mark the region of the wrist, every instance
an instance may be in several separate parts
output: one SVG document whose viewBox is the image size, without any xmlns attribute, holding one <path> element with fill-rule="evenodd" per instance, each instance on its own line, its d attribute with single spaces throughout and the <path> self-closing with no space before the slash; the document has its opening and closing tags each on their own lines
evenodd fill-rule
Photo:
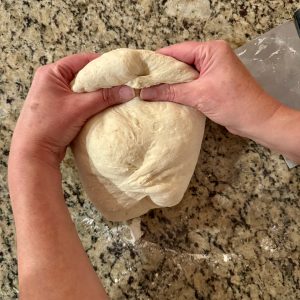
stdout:
<svg viewBox="0 0 300 300">
<path fill-rule="evenodd" d="M 270 118 L 263 128 L 263 132 L 260 137 L 260 138 L 255 141 L 274 150 L 284 155 L 288 158 L 295 162 L 300 162 L 300 133 L 299 129 L 300 125 L 300 111 L 294 110 L 286 106 L 281 105 L 279 109 L 275 112 L 271 119 Z"/>
<path fill-rule="evenodd" d="M 262 90 L 260 94 L 247 100 L 247 102 L 251 104 L 248 108 L 247 106 L 240 115 L 239 126 L 235 128 L 226 127 L 231 133 L 248 138 L 255 140 L 262 139 L 266 132 L 270 131 L 269 126 L 270 121 L 274 119 L 275 116 L 282 106 L 282 104 Z"/>
<path fill-rule="evenodd" d="M 28 173 L 32 172 L 43 178 L 48 175 L 52 177 L 61 177 L 60 168 L 60 163 L 54 155 L 45 150 L 38 148 L 30 146 L 18 147 L 12 144 L 9 157 L 8 164 L 8 182 L 10 187 L 15 186 L 19 186 L 22 182 L 26 184 L 26 179 L 31 179 L 28 177 Z"/>
<path fill-rule="evenodd" d="M 249 138 L 262 145 L 280 153 L 295 162 L 300 162 L 300 133 L 299 129 L 300 125 L 300 111 L 292 109 L 284 105 L 279 103 L 279 105 L 276 105 L 271 114 L 261 123 L 257 126 L 250 127 L 248 131 L 243 132 L 242 136 Z"/>
<path fill-rule="evenodd" d="M 61 178 L 61 174 L 59 166 L 60 165 L 56 166 L 47 159 L 45 159 L 41 156 L 33 156 L 26 153 L 20 153 L 16 154 L 12 153 L 9 157 L 8 166 L 8 182 L 10 193 L 11 199 L 17 198 L 22 196 L 25 192 L 33 186 L 34 186 L 37 192 L 45 182 L 51 182 L 54 189 L 57 183 L 60 187 Z"/>
<path fill-rule="evenodd" d="M 28 164 L 28 163 L 37 165 L 42 166 L 47 166 L 59 170 L 60 164 L 64 156 L 65 151 L 61 152 L 56 152 L 47 147 L 33 143 L 25 143 L 20 140 L 13 139 L 12 144 L 10 149 L 9 162 L 15 162 L 18 164 Z"/>
</svg>

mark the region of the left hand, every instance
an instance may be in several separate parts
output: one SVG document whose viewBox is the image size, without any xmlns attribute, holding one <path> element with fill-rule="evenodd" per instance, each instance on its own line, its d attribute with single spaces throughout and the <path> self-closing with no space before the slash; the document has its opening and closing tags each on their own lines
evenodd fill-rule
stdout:
<svg viewBox="0 0 300 300">
<path fill-rule="evenodd" d="M 127 87 L 116 87 L 109 89 L 103 89 L 89 93 L 73 93 L 70 87 L 70 83 L 75 76 L 77 72 L 92 60 L 99 56 L 96 54 L 76 54 L 61 59 L 54 63 L 38 68 L 33 80 L 31 87 L 17 123 L 13 136 L 10 156 L 28 157 L 37 158 L 47 163 L 53 164 L 57 167 L 65 155 L 66 148 L 76 136 L 82 127 L 89 118 L 110 106 L 127 101 L 133 98 L 134 94 L 133 90 Z"/>
</svg>

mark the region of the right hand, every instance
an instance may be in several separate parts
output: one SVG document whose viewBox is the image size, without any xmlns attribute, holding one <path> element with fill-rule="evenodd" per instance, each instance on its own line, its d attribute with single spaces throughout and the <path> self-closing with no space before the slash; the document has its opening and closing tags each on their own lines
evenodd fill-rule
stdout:
<svg viewBox="0 0 300 300">
<path fill-rule="evenodd" d="M 200 75 L 197 79 L 191 82 L 171 85 L 165 84 L 143 89 L 141 93 L 141 98 L 145 100 L 150 100 L 171 101 L 191 106 L 196 108 L 212 120 L 226 127 L 230 132 L 244 136 L 253 136 L 253 133 L 259 132 L 261 126 L 271 118 L 281 105 L 279 102 L 270 96 L 264 91 L 250 74 L 226 42 L 222 41 L 209 41 L 207 42 L 186 42 L 161 49 L 157 51 L 162 54 L 171 56 L 178 60 L 182 61 L 195 67 L 199 71 Z"/>
</svg>

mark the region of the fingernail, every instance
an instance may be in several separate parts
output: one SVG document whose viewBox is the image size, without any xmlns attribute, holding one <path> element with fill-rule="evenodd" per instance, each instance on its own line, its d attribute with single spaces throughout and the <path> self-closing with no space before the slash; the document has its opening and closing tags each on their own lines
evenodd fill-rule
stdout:
<svg viewBox="0 0 300 300">
<path fill-rule="evenodd" d="M 157 93 L 155 89 L 153 88 L 146 88 L 142 89 L 142 90 L 140 94 L 140 98 L 144 100 L 148 100 L 155 99 L 157 95 Z"/>
<path fill-rule="evenodd" d="M 120 99 L 125 101 L 130 100 L 135 97 L 135 94 L 133 89 L 127 86 L 124 86 L 120 88 L 119 93 Z"/>
</svg>

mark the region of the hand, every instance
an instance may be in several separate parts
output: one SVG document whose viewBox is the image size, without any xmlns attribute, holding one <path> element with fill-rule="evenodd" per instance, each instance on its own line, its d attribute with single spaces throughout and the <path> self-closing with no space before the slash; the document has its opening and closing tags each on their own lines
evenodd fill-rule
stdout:
<svg viewBox="0 0 300 300">
<path fill-rule="evenodd" d="M 195 42 L 186 42 L 161 49 L 158 52 L 162 54 L 171 56 L 179 60 L 192 65 L 200 72 L 199 78 L 191 82 L 179 84 L 169 85 L 165 84 L 154 87 L 143 89 L 141 93 L 141 98 L 145 100 L 163 100 L 175 102 L 195 107 L 212 120 L 224 126 L 233 133 L 245 136 L 252 134 L 265 122 L 273 115 L 280 106 L 279 102 L 267 95 L 250 74 L 240 61 L 226 42 L 222 41 L 210 41 L 205 43 Z"/>
<path fill-rule="evenodd" d="M 12 142 L 11 151 L 11 156 L 28 154 L 28 157 L 34 157 L 52 164 L 59 165 L 64 156 L 66 148 L 75 137 L 88 119 L 97 113 L 112 105 L 130 100 L 134 97 L 134 91 L 127 87 L 117 87 L 110 89 L 103 89 L 89 93 L 73 93 L 70 88 L 70 84 L 76 73 L 92 60 L 99 56 L 96 54 L 76 54 L 64 58 L 52 64 L 40 67 L 35 74 L 31 87 L 17 123 Z"/>
</svg>

